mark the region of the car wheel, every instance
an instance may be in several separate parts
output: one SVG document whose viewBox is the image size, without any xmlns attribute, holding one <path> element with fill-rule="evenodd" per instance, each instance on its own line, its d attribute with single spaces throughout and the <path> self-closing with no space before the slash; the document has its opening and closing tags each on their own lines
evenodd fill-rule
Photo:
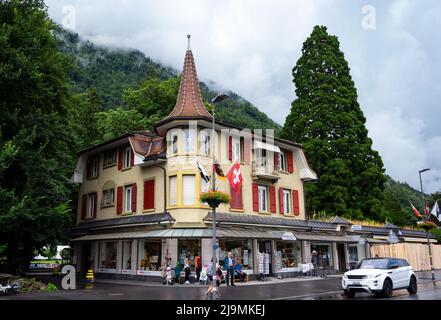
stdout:
<svg viewBox="0 0 441 320">
<path fill-rule="evenodd" d="M 345 289 L 344 292 L 345 296 L 347 296 L 349 298 L 353 298 L 355 295 L 355 291 L 349 289 Z"/>
<path fill-rule="evenodd" d="M 417 282 L 416 277 L 412 275 L 410 279 L 409 286 L 407 289 L 410 295 L 413 295 L 417 293 Z"/>
<path fill-rule="evenodd" d="M 391 280 L 388 278 L 384 280 L 383 286 L 382 293 L 384 297 L 389 298 L 392 296 L 393 289 L 393 285 Z"/>
</svg>

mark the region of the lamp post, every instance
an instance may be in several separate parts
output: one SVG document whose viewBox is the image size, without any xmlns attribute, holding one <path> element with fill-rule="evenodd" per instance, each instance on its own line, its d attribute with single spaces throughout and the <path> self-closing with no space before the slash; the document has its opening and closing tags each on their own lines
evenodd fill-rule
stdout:
<svg viewBox="0 0 441 320">
<path fill-rule="evenodd" d="M 421 191 L 423 204 L 424 219 L 425 223 L 429 221 L 430 214 L 426 214 L 426 206 L 424 194 L 423 189 L 421 174 L 421 173 L 431 170 L 428 168 L 420 170 L 419 171 L 419 175 Z M 431 275 L 433 282 L 435 279 L 435 275 L 433 265 L 432 253 L 430 240 L 429 233 L 428 229 L 426 229 L 427 242 L 428 246 L 429 256 L 429 260 L 431 271 Z"/>
<path fill-rule="evenodd" d="M 215 191 L 215 141 L 215 113 L 214 115 L 215 104 L 225 99 L 229 98 L 229 96 L 225 94 L 218 95 L 211 100 L 212 104 L 212 129 L 211 142 L 212 162 L 213 160 L 212 167 L 212 190 Z M 212 210 L 212 276 L 212 285 L 214 290 L 216 287 L 216 266 L 217 262 L 216 251 L 217 247 L 216 234 L 216 209 L 213 205 Z M 212 293 L 212 299 L 215 300 L 215 295 Z"/>
</svg>

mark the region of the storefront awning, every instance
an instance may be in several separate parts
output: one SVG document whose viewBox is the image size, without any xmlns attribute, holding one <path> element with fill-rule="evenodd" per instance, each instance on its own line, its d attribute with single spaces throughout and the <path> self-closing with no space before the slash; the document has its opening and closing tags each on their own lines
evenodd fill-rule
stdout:
<svg viewBox="0 0 441 320">
<path fill-rule="evenodd" d="M 344 236 L 334 235 L 330 235 L 311 233 L 306 233 L 294 232 L 295 235 L 298 240 L 316 241 L 327 242 L 354 242 L 353 239 L 348 238 Z"/>
<path fill-rule="evenodd" d="M 162 229 L 145 231 L 127 232 L 117 233 L 99 234 L 95 234 L 87 235 L 71 240 L 74 241 L 82 241 L 105 240 L 134 239 L 151 238 L 193 238 L 210 237 L 210 234 L 207 233 L 208 229 L 188 228 L 182 228 L 178 229 Z"/>
</svg>

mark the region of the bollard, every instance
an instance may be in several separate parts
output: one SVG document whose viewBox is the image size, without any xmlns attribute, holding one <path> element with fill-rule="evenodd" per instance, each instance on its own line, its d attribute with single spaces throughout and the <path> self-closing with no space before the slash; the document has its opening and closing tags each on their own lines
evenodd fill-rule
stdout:
<svg viewBox="0 0 441 320">
<path fill-rule="evenodd" d="M 87 272 L 86 276 L 86 280 L 89 282 L 94 282 L 94 274 L 92 269 L 89 269 Z"/>
<path fill-rule="evenodd" d="M 61 274 L 61 270 L 59 266 L 55 266 L 57 267 L 52 268 L 52 276 L 60 276 Z"/>
</svg>

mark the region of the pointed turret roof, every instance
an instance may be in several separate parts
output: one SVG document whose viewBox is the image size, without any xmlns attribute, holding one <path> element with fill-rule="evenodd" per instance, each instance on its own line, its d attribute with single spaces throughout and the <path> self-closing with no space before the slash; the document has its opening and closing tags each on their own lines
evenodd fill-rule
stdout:
<svg viewBox="0 0 441 320">
<path fill-rule="evenodd" d="M 211 114 L 205 108 L 202 98 L 198 79 L 193 55 L 190 46 L 190 35 L 188 35 L 188 47 L 186 52 L 181 80 L 177 100 L 174 108 L 170 114 L 159 123 L 162 123 L 173 118 L 183 118 L 194 117 L 198 118 L 202 117 L 211 118 Z"/>
</svg>

